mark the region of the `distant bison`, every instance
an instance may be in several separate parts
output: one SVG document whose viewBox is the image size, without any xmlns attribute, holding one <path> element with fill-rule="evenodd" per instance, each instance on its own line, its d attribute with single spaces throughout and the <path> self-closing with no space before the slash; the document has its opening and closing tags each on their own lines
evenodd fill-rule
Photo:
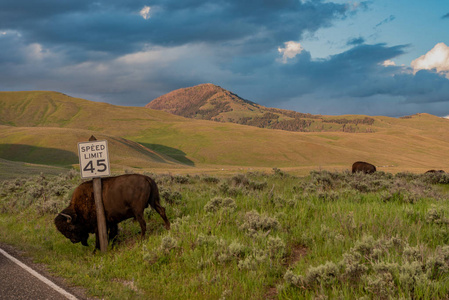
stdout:
<svg viewBox="0 0 449 300">
<path fill-rule="evenodd" d="M 144 210 L 149 205 L 157 211 L 164 221 L 166 230 L 170 229 L 170 223 L 166 217 L 165 210 L 160 204 L 160 198 L 158 188 L 156 184 L 150 177 L 137 174 L 128 174 L 115 177 L 111 177 L 102 179 L 102 197 L 105 213 L 106 223 L 109 234 L 108 239 L 111 240 L 118 234 L 118 223 L 126 219 L 133 217 L 139 222 L 141 229 L 141 237 L 144 237 L 146 230 L 146 223 L 144 219 Z M 96 210 L 93 189 L 93 181 L 88 181 L 79 185 L 74 191 L 71 200 L 70 205 L 57 215 L 54 221 L 57 229 L 66 237 L 74 243 L 81 242 L 84 247 L 88 245 L 87 240 L 90 233 L 96 233 L 96 248 L 100 249 L 97 223 Z"/>
<path fill-rule="evenodd" d="M 424 173 L 445 173 L 445 171 L 443 170 L 437 170 L 431 169 L 433 170 L 429 170 Z"/>
<path fill-rule="evenodd" d="M 352 166 L 352 173 L 361 172 L 366 174 L 370 174 L 375 172 L 376 171 L 376 167 L 373 165 L 369 163 L 360 161 L 356 161 Z"/>
</svg>

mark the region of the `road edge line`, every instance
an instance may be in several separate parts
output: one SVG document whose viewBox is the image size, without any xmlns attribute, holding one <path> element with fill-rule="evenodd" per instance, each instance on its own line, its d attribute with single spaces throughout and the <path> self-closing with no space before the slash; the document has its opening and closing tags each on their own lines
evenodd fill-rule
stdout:
<svg viewBox="0 0 449 300">
<path fill-rule="evenodd" d="M 1 253 L 6 257 L 28 272 L 32 275 L 52 288 L 69 299 L 74 300 L 78 300 L 76 297 L 57 285 L 31 268 L 26 265 L 0 248 L 0 253 Z"/>
</svg>

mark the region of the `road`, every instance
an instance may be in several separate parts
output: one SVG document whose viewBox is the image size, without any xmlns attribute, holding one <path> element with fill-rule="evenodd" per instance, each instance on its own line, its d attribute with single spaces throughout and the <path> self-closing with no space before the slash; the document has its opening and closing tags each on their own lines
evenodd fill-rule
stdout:
<svg viewBox="0 0 449 300">
<path fill-rule="evenodd" d="M 12 248 L 8 246 L 8 251 L 5 251 L 5 245 L 0 245 L 0 299 L 22 300 L 29 299 L 37 300 L 44 299 L 52 300 L 53 299 L 86 299 L 79 295 L 79 292 L 69 292 L 67 288 L 62 288 L 60 283 L 56 284 L 55 282 L 62 281 L 61 279 L 49 278 L 42 275 L 42 270 L 37 270 L 36 265 L 29 266 L 30 262 L 24 263 L 24 259 L 19 257 L 17 253 L 13 253 Z"/>
</svg>

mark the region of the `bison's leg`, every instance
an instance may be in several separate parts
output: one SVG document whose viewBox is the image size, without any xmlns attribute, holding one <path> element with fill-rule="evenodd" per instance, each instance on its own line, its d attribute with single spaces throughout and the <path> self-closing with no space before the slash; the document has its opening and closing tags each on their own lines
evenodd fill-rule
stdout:
<svg viewBox="0 0 449 300">
<path fill-rule="evenodd" d="M 83 246 L 88 246 L 88 242 L 87 241 L 89 236 L 88 232 L 87 234 L 84 234 L 81 238 L 81 242 Z"/>
<path fill-rule="evenodd" d="M 165 208 L 161 206 L 159 202 L 157 201 L 155 201 L 153 205 L 153 203 L 150 203 L 153 208 L 157 211 L 164 221 L 165 223 L 165 227 L 168 231 L 170 228 L 170 223 L 167 217 L 166 216 L 165 212 Z"/>
<path fill-rule="evenodd" d="M 98 227 L 95 231 L 96 243 L 96 249 L 95 248 L 94 253 L 97 248 L 98 249 L 100 250 L 101 249 L 100 246 L 100 240 L 99 236 Z"/>
<path fill-rule="evenodd" d="M 146 231 L 146 223 L 144 219 L 142 214 L 138 214 L 136 215 L 136 219 L 139 223 L 141 228 L 141 238 L 143 239 L 145 235 Z"/>
<path fill-rule="evenodd" d="M 118 232 L 118 225 L 114 223 L 115 224 L 108 224 L 109 230 L 109 235 L 108 240 L 110 241 L 112 240 L 117 236 Z"/>
</svg>

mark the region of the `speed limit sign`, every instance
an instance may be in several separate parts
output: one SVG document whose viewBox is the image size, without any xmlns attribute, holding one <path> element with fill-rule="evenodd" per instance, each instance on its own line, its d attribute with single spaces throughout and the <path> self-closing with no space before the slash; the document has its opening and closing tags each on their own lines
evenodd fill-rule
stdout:
<svg viewBox="0 0 449 300">
<path fill-rule="evenodd" d="M 83 142 L 78 143 L 78 149 L 80 164 L 81 178 L 90 178 L 99 177 L 110 176 L 110 172 L 108 152 L 107 142 L 106 140 L 97 141 Z"/>
</svg>

